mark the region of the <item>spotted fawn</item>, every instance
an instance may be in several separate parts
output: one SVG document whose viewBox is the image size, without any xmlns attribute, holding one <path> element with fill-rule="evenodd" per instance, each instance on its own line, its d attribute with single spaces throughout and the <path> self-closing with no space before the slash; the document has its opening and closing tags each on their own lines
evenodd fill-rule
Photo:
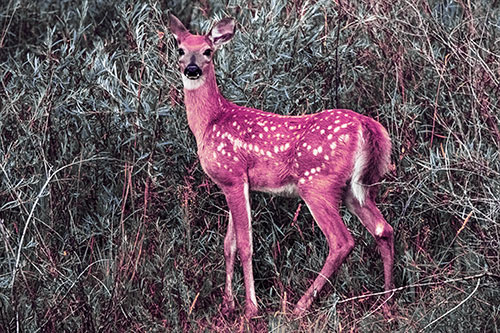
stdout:
<svg viewBox="0 0 500 333">
<path fill-rule="evenodd" d="M 196 139 L 199 158 L 204 171 L 223 190 L 229 209 L 229 219 L 224 244 L 224 252 L 226 264 L 226 281 L 223 302 L 223 312 L 231 312 L 235 309 L 232 281 L 236 251 L 238 251 L 243 270 L 246 294 L 245 315 L 250 319 L 258 314 L 258 305 L 255 294 L 252 264 L 252 234 L 249 190 L 302 198 L 328 241 L 329 251 L 325 264 L 312 284 L 295 306 L 294 314 L 301 315 L 306 311 L 331 275 L 337 270 L 354 246 L 354 240 L 339 214 L 339 207 L 342 200 L 351 212 L 355 214 L 376 240 L 383 261 L 386 292 L 392 288 L 392 272 L 394 256 L 393 241 L 393 229 L 385 220 L 375 203 L 377 184 L 388 169 L 390 162 L 391 143 L 387 132 L 382 125 L 373 119 L 349 110 L 334 109 L 301 116 L 283 116 L 237 105 L 225 99 L 221 94 L 216 83 L 213 59 L 215 50 L 233 38 L 235 31 L 235 21 L 230 18 L 221 19 L 206 35 L 192 35 L 174 15 L 170 16 L 170 29 L 177 41 L 179 57 L 178 62 L 184 88 L 184 98 L 189 126 Z"/>
</svg>

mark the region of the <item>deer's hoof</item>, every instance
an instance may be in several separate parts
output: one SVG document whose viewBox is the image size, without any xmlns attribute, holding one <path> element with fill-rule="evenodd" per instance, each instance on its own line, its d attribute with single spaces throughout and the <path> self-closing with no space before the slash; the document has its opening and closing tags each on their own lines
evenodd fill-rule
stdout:
<svg viewBox="0 0 500 333">
<path fill-rule="evenodd" d="M 303 308 L 300 304 L 297 304 L 294 309 L 293 311 L 293 315 L 297 317 L 303 316 L 305 314 L 306 310 L 307 309 Z"/>
<path fill-rule="evenodd" d="M 311 304 L 312 302 L 312 298 L 305 295 L 298 301 L 293 311 L 293 315 L 297 317 L 303 316 L 305 315 L 308 308 Z"/>
<path fill-rule="evenodd" d="M 382 305 L 382 309 L 384 317 L 388 322 L 394 318 L 393 310 L 392 312 L 391 305 L 387 303 L 386 303 Z"/>
<path fill-rule="evenodd" d="M 250 303 L 246 305 L 245 313 L 245 317 L 248 319 L 251 319 L 257 317 L 258 313 L 258 309 L 254 304 L 250 302 Z"/>
<path fill-rule="evenodd" d="M 235 304 L 234 300 L 229 300 L 228 302 L 225 298 L 222 305 L 222 314 L 227 317 L 233 314 L 235 309 Z"/>
</svg>

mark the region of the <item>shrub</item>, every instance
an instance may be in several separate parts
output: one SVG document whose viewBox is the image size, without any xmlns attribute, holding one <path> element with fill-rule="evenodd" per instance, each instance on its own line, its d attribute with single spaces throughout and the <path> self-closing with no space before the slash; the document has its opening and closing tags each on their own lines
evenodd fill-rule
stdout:
<svg viewBox="0 0 500 333">
<path fill-rule="evenodd" d="M 3 331 L 184 331 L 253 329 L 258 331 L 427 330 L 491 331 L 499 329 L 500 226 L 499 99 L 499 7 L 486 1 L 290 1 L 248 2 L 239 0 L 215 1 L 47 1 L 11 1 L 0 3 L 0 175 L 0 232 L 3 249 L 0 253 L 0 324 Z M 331 282 L 331 286 L 313 305 L 310 315 L 296 320 L 283 311 L 292 307 L 320 269 L 328 251 L 325 239 L 300 201 L 253 194 L 254 260 L 257 294 L 263 316 L 247 324 L 241 317 L 223 318 L 219 312 L 224 280 L 223 244 L 227 213 L 223 195 L 201 170 L 196 154 L 194 139 L 187 126 L 173 40 L 164 27 L 170 10 L 197 32 L 207 31 L 215 20 L 230 14 L 239 22 L 236 38 L 216 54 L 218 82 L 225 97 L 237 103 L 289 115 L 311 113 L 327 108 L 349 108 L 378 119 L 388 130 L 393 141 L 393 170 L 385 180 L 379 200 L 384 214 L 396 231 L 395 318 L 388 322 L 380 315 L 382 268 L 373 240 L 346 210 L 343 218 L 355 236 L 358 245 Z M 234 279 L 238 300 L 242 302 L 242 278 L 240 270 Z"/>
</svg>

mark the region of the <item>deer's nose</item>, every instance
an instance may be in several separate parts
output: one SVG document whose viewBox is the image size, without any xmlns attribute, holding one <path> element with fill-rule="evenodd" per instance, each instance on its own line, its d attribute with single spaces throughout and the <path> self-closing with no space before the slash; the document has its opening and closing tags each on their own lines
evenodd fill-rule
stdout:
<svg viewBox="0 0 500 333">
<path fill-rule="evenodd" d="M 202 75 L 202 71 L 201 70 L 197 65 L 194 64 L 190 64 L 185 68 L 184 73 L 189 79 L 193 79 L 193 80 L 198 78 Z"/>
</svg>

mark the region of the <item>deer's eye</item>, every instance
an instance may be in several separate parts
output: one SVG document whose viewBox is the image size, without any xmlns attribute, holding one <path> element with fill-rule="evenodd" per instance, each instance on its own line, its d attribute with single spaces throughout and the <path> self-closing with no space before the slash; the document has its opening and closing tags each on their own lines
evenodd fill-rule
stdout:
<svg viewBox="0 0 500 333">
<path fill-rule="evenodd" d="M 180 48 L 176 51 L 178 51 L 178 55 L 181 56 L 182 56 L 186 53 L 185 52 L 182 48 Z"/>
<path fill-rule="evenodd" d="M 205 56 L 210 57 L 212 53 L 212 50 L 210 49 L 208 49 L 204 51 L 203 54 Z"/>
</svg>

